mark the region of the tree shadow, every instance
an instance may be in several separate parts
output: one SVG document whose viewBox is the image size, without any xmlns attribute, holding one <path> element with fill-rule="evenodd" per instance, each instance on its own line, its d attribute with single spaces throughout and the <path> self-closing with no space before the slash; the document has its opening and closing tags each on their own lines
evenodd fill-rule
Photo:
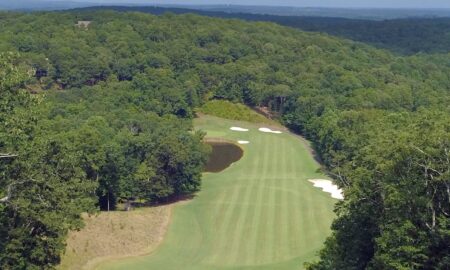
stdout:
<svg viewBox="0 0 450 270">
<path fill-rule="evenodd" d="M 158 206 L 162 206 L 169 205 L 182 202 L 186 202 L 191 200 L 195 198 L 198 195 L 194 194 L 183 194 L 185 195 L 180 195 L 171 197 L 165 200 L 157 202 L 153 202 L 149 204 L 149 206 L 154 207 Z"/>
<path fill-rule="evenodd" d="M 154 207 L 165 206 L 182 202 L 186 202 L 192 200 L 198 195 L 194 194 L 184 194 L 182 195 L 172 196 L 168 198 L 163 200 L 150 202 L 151 201 L 138 201 L 134 199 L 127 199 L 129 200 L 124 199 L 118 204 L 119 206 L 113 211 L 130 211 L 134 209 Z"/>
</svg>

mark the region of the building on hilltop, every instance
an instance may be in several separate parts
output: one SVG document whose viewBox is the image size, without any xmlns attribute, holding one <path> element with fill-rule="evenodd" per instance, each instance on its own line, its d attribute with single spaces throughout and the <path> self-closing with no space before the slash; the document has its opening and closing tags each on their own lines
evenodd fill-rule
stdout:
<svg viewBox="0 0 450 270">
<path fill-rule="evenodd" d="M 91 23 L 91 21 L 78 21 L 77 25 L 76 23 L 75 26 L 79 27 L 88 28 L 88 27 Z"/>
</svg>

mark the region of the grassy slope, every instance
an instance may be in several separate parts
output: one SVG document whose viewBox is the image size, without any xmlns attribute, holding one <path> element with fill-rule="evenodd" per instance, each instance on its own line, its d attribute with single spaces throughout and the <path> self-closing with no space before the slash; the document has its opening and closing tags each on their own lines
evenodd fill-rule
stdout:
<svg viewBox="0 0 450 270">
<path fill-rule="evenodd" d="M 198 112 L 202 114 L 210 115 L 222 118 L 233 120 L 245 121 L 255 123 L 263 123 L 271 125 L 276 125 L 277 123 L 273 120 L 271 120 L 256 112 L 252 110 L 248 107 L 242 104 L 237 103 L 233 103 L 229 101 L 223 100 L 210 100 L 201 107 L 196 110 Z"/>
<path fill-rule="evenodd" d="M 202 190 L 195 199 L 185 204 L 176 206 L 171 224 L 167 236 L 160 248 L 152 255 L 111 262 L 102 265 L 101 269 L 250 269 L 301 269 L 304 261 L 313 259 L 328 234 L 333 215 L 332 211 L 334 202 L 327 193 L 313 187 L 306 179 L 324 177 L 316 171 L 319 167 L 301 140 L 292 134 L 267 134 L 257 131 L 258 125 L 206 116 L 196 120 L 196 127 L 208 132 L 208 136 L 225 138 L 235 140 L 248 140 L 251 144 L 243 146 L 245 153 L 243 159 L 221 173 L 205 175 Z M 239 126 L 252 129 L 248 132 L 235 132 L 228 129 L 232 126 Z"/>
<path fill-rule="evenodd" d="M 110 212 L 102 212 L 95 216 L 85 217 L 86 225 L 81 231 L 74 231 L 70 232 L 67 242 L 67 249 L 58 268 L 59 270 L 69 269 L 73 270 L 80 269 L 91 269 L 100 262 L 112 258 L 117 258 L 141 254 L 147 254 L 154 250 L 161 242 L 167 230 L 166 229 L 170 219 L 171 205 L 148 208 L 144 208 L 126 212 L 122 211 Z"/>
</svg>

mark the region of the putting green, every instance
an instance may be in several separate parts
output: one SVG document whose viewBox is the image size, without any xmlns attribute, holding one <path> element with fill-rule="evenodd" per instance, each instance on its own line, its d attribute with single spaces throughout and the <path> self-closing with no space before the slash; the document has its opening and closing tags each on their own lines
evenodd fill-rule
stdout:
<svg viewBox="0 0 450 270">
<path fill-rule="evenodd" d="M 107 262 L 100 269 L 150 270 L 185 269 L 301 269 L 304 262 L 314 259 L 330 232 L 329 228 L 334 215 L 332 211 L 335 200 L 328 194 L 312 186 L 306 179 L 325 177 L 317 171 L 319 167 L 300 138 L 287 132 L 280 134 L 265 133 L 258 131 L 259 125 L 206 116 L 195 120 L 195 127 L 210 134 L 231 140 L 245 140 L 251 143 L 242 146 L 245 152 L 243 158 L 220 173 L 208 173 L 204 175 L 202 190 L 193 200 L 177 205 L 174 210 L 172 221 L 165 239 L 159 248 L 151 255 Z M 233 126 L 251 129 L 247 133 L 228 130 Z"/>
</svg>

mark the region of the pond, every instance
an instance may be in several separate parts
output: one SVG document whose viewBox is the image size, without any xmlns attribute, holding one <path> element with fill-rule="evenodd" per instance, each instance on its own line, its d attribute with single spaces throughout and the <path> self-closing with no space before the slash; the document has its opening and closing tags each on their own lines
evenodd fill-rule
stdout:
<svg viewBox="0 0 450 270">
<path fill-rule="evenodd" d="M 229 167 L 233 163 L 241 159 L 243 155 L 243 150 L 238 146 L 232 143 L 224 142 L 205 142 L 212 147 L 212 151 L 210 155 L 207 163 L 204 170 L 206 172 L 211 172 L 215 173 L 220 172 Z"/>
</svg>

